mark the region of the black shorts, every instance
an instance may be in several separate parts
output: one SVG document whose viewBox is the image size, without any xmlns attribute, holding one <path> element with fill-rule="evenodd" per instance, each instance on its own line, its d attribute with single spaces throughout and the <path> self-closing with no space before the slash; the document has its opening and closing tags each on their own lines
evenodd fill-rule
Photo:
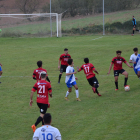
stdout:
<svg viewBox="0 0 140 140">
<path fill-rule="evenodd" d="M 45 114 L 47 110 L 48 106 L 48 104 L 37 103 L 37 104 L 40 109 L 40 113 Z"/>
<path fill-rule="evenodd" d="M 94 84 L 99 84 L 99 83 L 96 77 L 94 75 L 94 77 L 87 79 L 89 83 L 93 88 Z"/>
<path fill-rule="evenodd" d="M 66 72 L 66 70 L 67 66 L 65 65 L 61 65 L 60 69 L 60 73 Z"/>
<path fill-rule="evenodd" d="M 119 73 L 123 74 L 122 73 L 126 70 L 122 69 L 120 70 L 114 70 L 114 77 L 117 76 L 119 76 Z"/>
</svg>

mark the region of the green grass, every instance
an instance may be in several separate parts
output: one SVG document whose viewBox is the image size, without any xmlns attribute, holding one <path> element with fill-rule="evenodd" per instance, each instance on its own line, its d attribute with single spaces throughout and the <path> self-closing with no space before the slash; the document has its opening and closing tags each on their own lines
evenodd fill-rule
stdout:
<svg viewBox="0 0 140 140">
<path fill-rule="evenodd" d="M 43 23 L 29 22 L 27 20 L 27 25 L 25 25 L 15 24 L 14 27 L 8 27 L 12 25 L 7 26 L 7 28 L 2 28 L 2 32 L 17 32 L 27 34 L 38 34 L 48 32 L 50 32 L 50 22 L 44 21 Z M 81 27 L 85 27 L 91 24 L 100 25 L 104 24 L 103 23 L 103 15 L 101 14 L 96 14 L 98 15 L 86 16 L 81 16 L 73 18 L 70 18 L 62 19 L 62 29 L 64 30 L 68 29 Z M 140 21 L 139 12 L 140 9 L 134 9 L 136 10 L 131 10 L 121 11 L 110 13 L 105 14 L 105 23 L 111 23 L 116 22 L 118 21 L 123 23 L 124 22 L 132 19 L 132 16 L 135 15 L 137 21 Z M 56 32 L 56 23 L 53 19 L 52 26 L 52 31 L 55 32 Z M 10 20 L 12 20 L 11 18 Z"/>
<path fill-rule="evenodd" d="M 139 35 L 132 36 L 128 35 L 117 35 L 115 36 L 105 36 L 102 38 L 95 40 L 91 40 L 100 37 L 98 36 L 81 36 L 57 38 L 1 38 L 0 41 L 1 46 L 0 51 L 1 56 L 0 61 L 2 64 L 3 74 L 0 80 L 2 82 L 0 85 L 0 96 L 1 94 L 0 103 L 1 108 L 0 117 L 0 132 L 1 140 L 31 140 L 33 135 L 31 125 L 34 124 L 39 114 L 39 110 L 36 104 L 36 94 L 33 98 L 34 102 L 32 107 L 29 106 L 30 92 L 35 82 L 32 78 L 33 70 L 37 68 L 36 63 L 39 59 L 43 61 L 43 68 L 47 69 L 49 77 L 52 83 L 53 97 L 50 101 L 51 106 L 48 110 L 52 115 L 52 124 L 60 130 L 63 140 L 136 140 L 140 139 L 139 131 L 140 129 L 140 110 L 139 112 L 140 104 L 139 100 L 140 96 L 139 91 L 140 81 L 134 73 L 133 69 L 131 69 L 124 64 L 123 67 L 129 74 L 128 85 L 130 85 L 131 90 L 125 93 L 123 85 L 124 81 L 124 76 L 119 76 L 119 91 L 115 92 L 113 70 L 108 77 L 107 74 L 112 58 L 116 56 L 115 51 L 120 49 L 122 52 L 122 56 L 128 61 L 134 47 L 139 47 Z M 62 54 L 65 47 L 67 47 L 74 61 L 75 68 L 82 65 L 84 57 L 89 57 L 90 62 L 93 64 L 100 74 L 96 76 L 100 84 L 99 91 L 102 96 L 100 97 L 93 93 L 82 71 L 76 74 L 78 78 L 77 84 L 79 88 L 81 102 L 77 102 L 74 88 L 69 97 L 69 101 L 65 101 L 64 99 L 67 88 L 64 82 L 65 78 L 65 74 L 63 74 L 60 85 L 57 83 L 59 72 L 57 68 L 59 56 Z"/>
</svg>

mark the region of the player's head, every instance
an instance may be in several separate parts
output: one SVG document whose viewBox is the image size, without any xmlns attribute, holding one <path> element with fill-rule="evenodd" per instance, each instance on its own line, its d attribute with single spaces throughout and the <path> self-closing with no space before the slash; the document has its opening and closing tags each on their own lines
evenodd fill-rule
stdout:
<svg viewBox="0 0 140 140">
<path fill-rule="evenodd" d="M 68 64 L 71 65 L 73 64 L 73 59 L 68 59 Z"/>
<path fill-rule="evenodd" d="M 38 63 L 37 64 L 39 68 L 42 67 L 42 61 L 40 60 L 36 62 Z"/>
<path fill-rule="evenodd" d="M 68 54 L 68 49 L 66 47 L 64 50 L 65 54 Z"/>
<path fill-rule="evenodd" d="M 46 79 L 46 74 L 48 74 L 44 71 L 43 71 L 40 73 L 41 79 Z"/>
<path fill-rule="evenodd" d="M 138 51 L 138 48 L 134 48 L 133 50 L 136 55 L 137 55 Z"/>
<path fill-rule="evenodd" d="M 116 50 L 117 57 L 121 57 L 121 55 L 122 51 L 118 50 L 117 52 Z"/>
<path fill-rule="evenodd" d="M 46 113 L 43 118 L 44 122 L 44 124 L 51 124 L 51 119 L 52 121 L 51 114 L 50 113 Z"/>
<path fill-rule="evenodd" d="M 134 18 L 134 16 L 131 17 Z"/>
<path fill-rule="evenodd" d="M 87 63 L 89 63 L 89 59 L 88 58 L 84 58 L 84 62 Z"/>
</svg>

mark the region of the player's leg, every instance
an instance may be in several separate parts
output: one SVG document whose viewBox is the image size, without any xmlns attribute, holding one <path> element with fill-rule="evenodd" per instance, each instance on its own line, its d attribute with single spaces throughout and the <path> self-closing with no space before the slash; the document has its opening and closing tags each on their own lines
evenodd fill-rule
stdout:
<svg viewBox="0 0 140 140">
<path fill-rule="evenodd" d="M 33 133 L 36 129 L 36 127 L 41 121 L 43 126 L 44 125 L 43 118 L 43 117 L 47 110 L 48 106 L 48 104 L 44 104 L 38 103 L 37 104 L 40 109 L 40 115 L 37 119 L 34 125 L 31 126 L 33 130 Z"/>
<path fill-rule="evenodd" d="M 127 84 L 128 77 L 128 73 L 123 69 L 121 71 L 122 76 L 123 75 L 125 75 L 124 84 L 125 87 Z"/>
<path fill-rule="evenodd" d="M 66 84 L 68 88 L 68 91 L 66 93 L 65 100 L 68 100 L 68 96 L 69 94 L 72 90 L 72 85 L 70 84 Z"/>
<path fill-rule="evenodd" d="M 137 71 L 137 75 L 140 80 L 140 68 L 138 68 Z"/>
<path fill-rule="evenodd" d="M 116 89 L 115 89 L 117 92 L 118 88 L 118 82 L 119 70 L 114 70 L 114 74 L 115 82 Z"/>
<path fill-rule="evenodd" d="M 135 27 L 133 25 L 133 34 L 131 35 L 134 35 Z"/>
<path fill-rule="evenodd" d="M 76 81 L 75 81 L 72 83 L 75 88 L 76 98 L 77 101 L 81 101 L 79 98 L 79 92 L 78 87 Z"/>
<path fill-rule="evenodd" d="M 2 70 L 1 65 L 0 68 L 0 79 L 2 74 L 3 73 Z M 0 83 L 1 83 L 1 82 L 0 81 Z"/>
<path fill-rule="evenodd" d="M 61 79 L 63 71 L 63 65 L 61 65 L 60 70 L 59 78 L 58 79 L 58 83 L 60 83 L 60 79 Z"/>
<path fill-rule="evenodd" d="M 93 87 L 92 85 L 93 88 L 92 89 L 95 94 L 96 92 L 98 96 L 102 96 L 101 95 L 98 91 L 97 88 L 99 87 L 99 83 L 96 77 L 93 77 L 92 79 Z"/>
</svg>

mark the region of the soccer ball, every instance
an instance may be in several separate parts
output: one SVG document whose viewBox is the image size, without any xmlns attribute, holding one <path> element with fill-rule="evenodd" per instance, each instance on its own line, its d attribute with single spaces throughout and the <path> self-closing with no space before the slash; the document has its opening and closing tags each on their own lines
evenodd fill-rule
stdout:
<svg viewBox="0 0 140 140">
<path fill-rule="evenodd" d="M 124 87 L 125 91 L 129 91 L 130 89 L 130 87 L 128 86 L 126 86 Z"/>
</svg>

